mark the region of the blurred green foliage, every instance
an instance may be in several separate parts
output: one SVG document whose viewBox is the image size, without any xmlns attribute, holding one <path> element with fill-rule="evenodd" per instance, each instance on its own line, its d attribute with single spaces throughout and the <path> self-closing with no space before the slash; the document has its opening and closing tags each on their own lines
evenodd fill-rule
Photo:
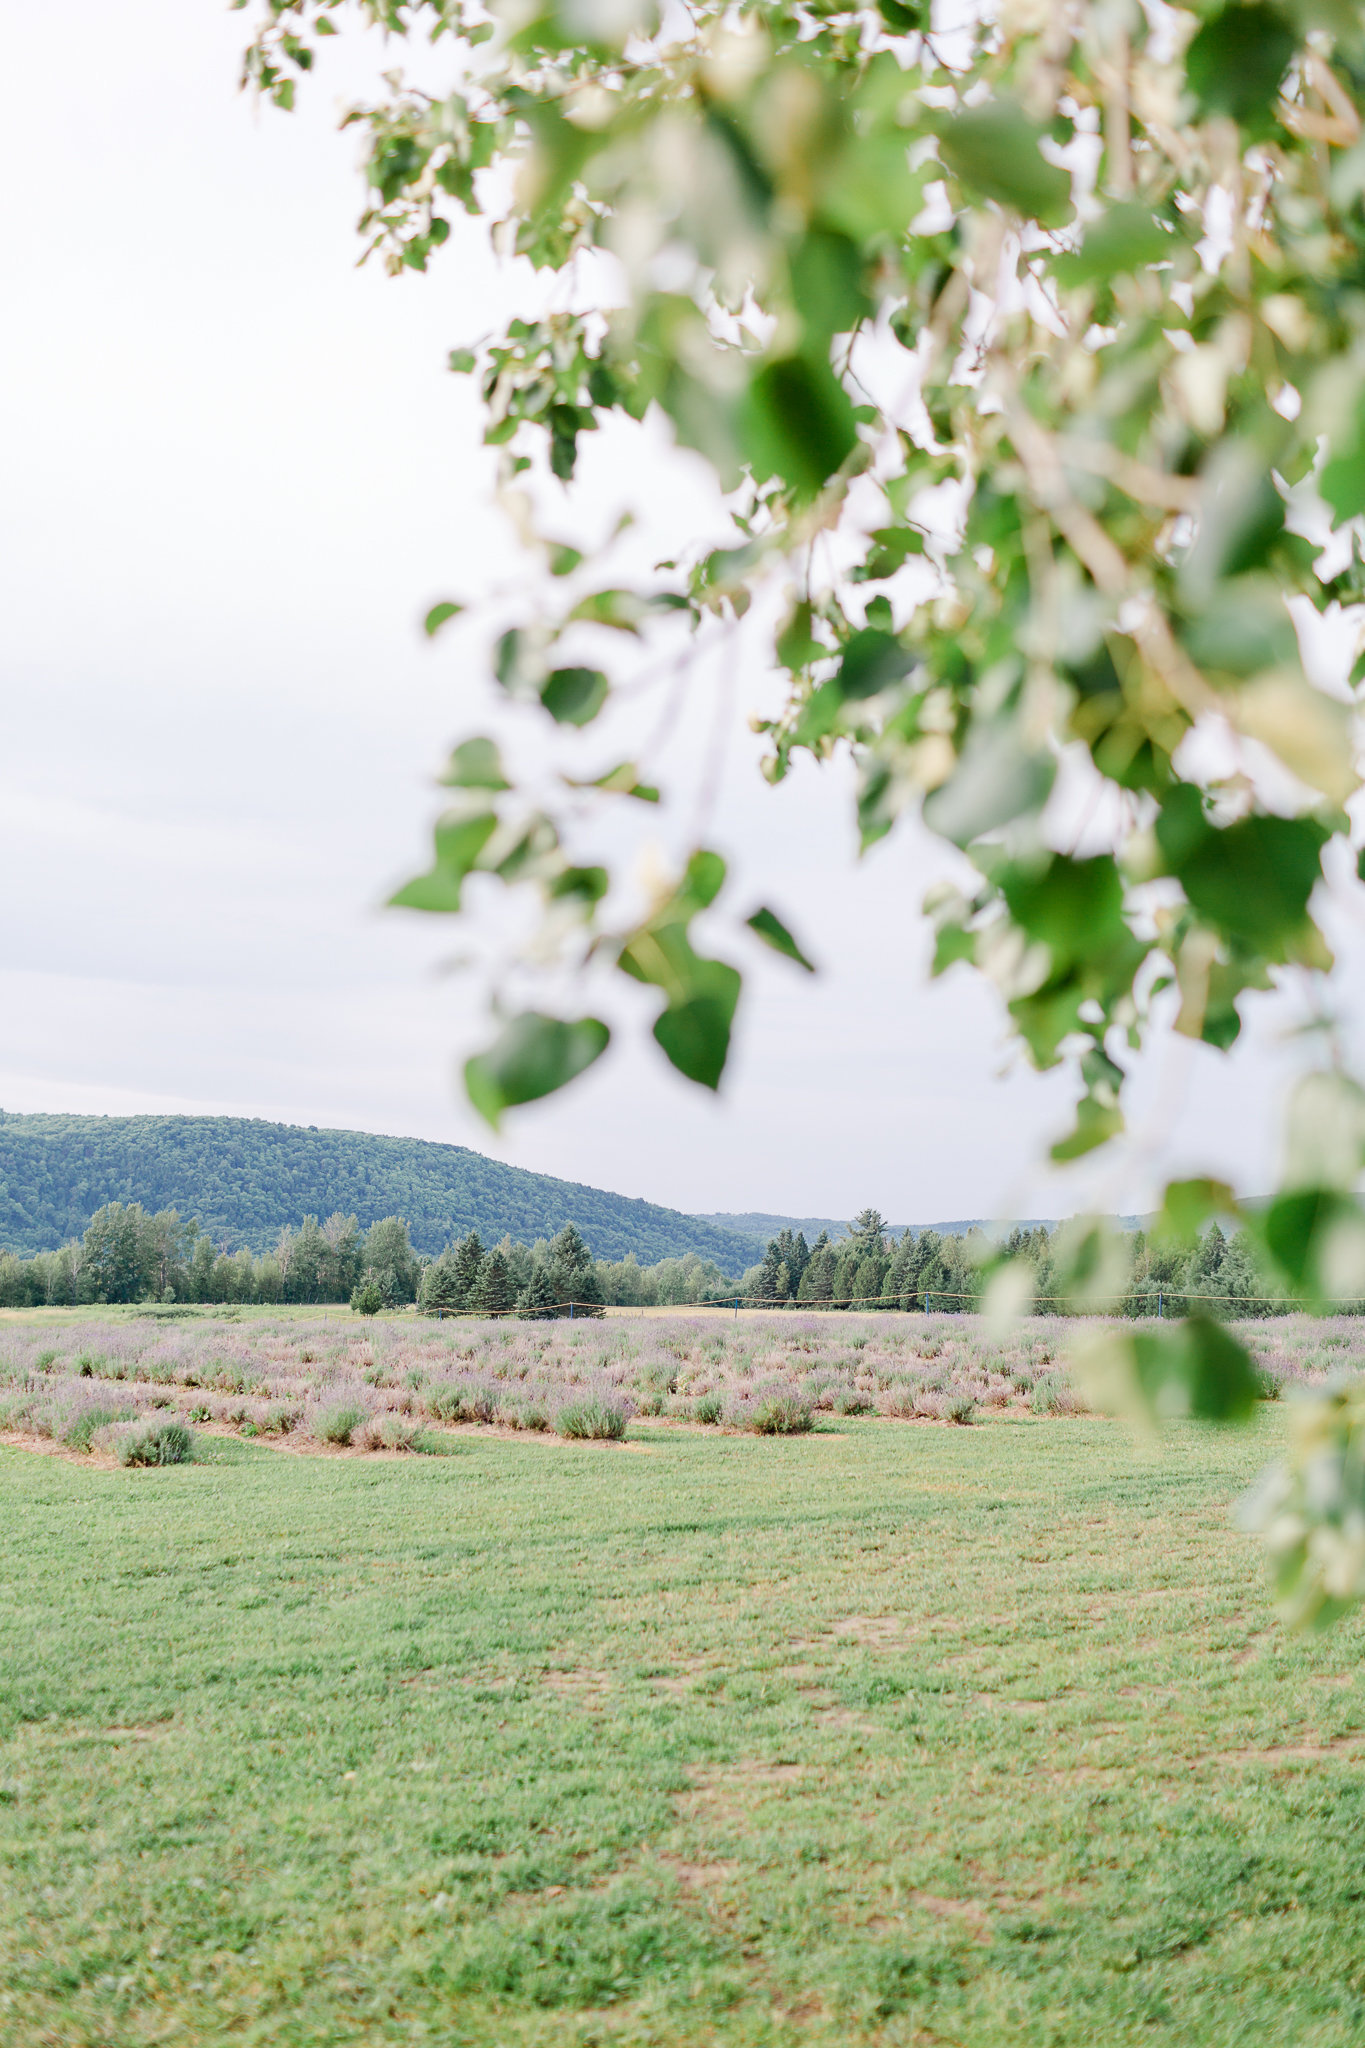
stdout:
<svg viewBox="0 0 1365 2048">
<path fill-rule="evenodd" d="M 1356 784 L 1351 703 L 1307 679 L 1287 601 L 1324 614 L 1362 595 L 1360 546 L 1322 547 L 1296 489 L 1321 467 L 1320 514 L 1339 523 L 1365 510 L 1365 328 L 1358 285 L 1365 251 L 1365 13 L 1335 0 L 1259 0 L 1150 17 L 1133 1 L 981 11 L 941 38 L 920 7 L 701 1 L 665 22 L 650 1 L 270 0 L 245 60 L 248 80 L 282 106 L 347 15 L 449 52 L 449 90 L 431 96 L 390 71 L 378 96 L 348 111 L 366 148 L 365 246 L 395 271 L 426 269 L 459 214 L 491 210 L 500 247 L 574 281 L 582 251 L 610 251 L 618 284 L 599 304 L 561 294 L 450 359 L 478 384 L 505 504 L 551 571 L 563 539 L 537 527 L 528 471 L 571 486 L 583 437 L 658 407 L 728 495 L 730 542 L 600 588 L 591 562 L 528 585 L 523 617 L 502 631 L 493 668 L 511 698 L 590 732 L 640 658 L 680 675 L 689 634 L 760 618 L 752 657 L 786 675 L 785 705 L 762 723 L 774 782 L 798 754 L 854 757 L 865 847 L 913 807 L 972 863 L 976 884 L 936 891 L 937 971 L 967 960 L 991 975 L 1032 1063 L 1074 1068 L 1080 1101 L 1053 1157 L 1076 1159 L 1122 1134 L 1124 1073 L 1166 988 L 1178 994 L 1177 1031 L 1224 1050 L 1237 1040 L 1247 999 L 1289 970 L 1331 967 L 1315 905 Z M 568 848 L 565 806 L 511 777 L 511 789 L 465 788 L 437 829 L 435 866 L 395 899 L 415 909 L 458 914 L 470 874 L 539 892 L 546 919 L 527 956 L 548 971 L 613 964 L 660 993 L 654 1040 L 680 1073 L 713 1090 L 723 1076 L 741 985 L 737 968 L 694 945 L 692 872 L 664 878 L 643 906 L 609 859 L 586 870 Z M 1311 1300 L 1365 1286 L 1359 1143 L 1346 1182 L 1310 1168 L 1266 1217 L 1264 1245 L 1286 1285 Z M 506 1039 L 466 1069 L 472 1098 L 488 1117 L 570 1080 L 585 1063 L 544 1017 L 509 1068 Z M 589 672 L 575 658 L 585 622 L 616 636 L 616 657 Z M 1194 1337 L 1166 1363 L 1194 1389 L 1207 1363 Z M 634 768 L 601 778 L 601 802 L 637 784 Z"/>
</svg>

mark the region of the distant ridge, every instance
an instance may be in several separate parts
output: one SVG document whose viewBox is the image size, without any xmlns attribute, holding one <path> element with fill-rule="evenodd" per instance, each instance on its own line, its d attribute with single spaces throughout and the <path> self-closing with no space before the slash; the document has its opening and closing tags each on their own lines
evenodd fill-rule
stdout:
<svg viewBox="0 0 1365 2048">
<path fill-rule="evenodd" d="M 762 1212 L 716 1212 L 702 1215 L 698 1220 L 759 1240 L 762 1245 L 786 1228 L 804 1233 L 808 1243 L 813 1243 L 822 1231 L 827 1232 L 831 1240 L 841 1240 L 849 1234 L 849 1220 L 814 1217 L 794 1217 Z M 902 1235 L 906 1225 L 888 1225 L 888 1235 L 898 1238 Z"/>
<path fill-rule="evenodd" d="M 408 1138 L 224 1117 L 13 1114 L 0 1111 L 0 1247 L 27 1256 L 81 1236 L 94 1211 L 109 1201 L 138 1202 L 150 1210 L 175 1208 L 229 1246 L 261 1254 L 273 1248 L 282 1228 L 310 1214 L 354 1213 L 363 1227 L 388 1214 L 406 1217 L 416 1249 L 433 1254 L 474 1227 L 490 1245 L 507 1233 L 528 1243 L 573 1221 L 597 1257 L 619 1259 L 633 1252 L 642 1264 L 695 1252 L 738 1278 L 763 1252 L 759 1240 L 709 1219 L 509 1166 L 465 1147 Z"/>
<path fill-rule="evenodd" d="M 753 1237 L 765 1243 L 786 1228 L 804 1233 L 809 1244 L 824 1230 L 834 1242 L 849 1235 L 849 1221 L 841 1219 L 784 1216 L 762 1212 L 716 1212 L 703 1215 L 698 1220 Z M 893 1224 L 885 1226 L 887 1236 L 898 1240 L 908 1228 L 915 1237 L 929 1230 L 941 1236 L 960 1236 L 978 1228 L 991 1237 L 1007 1236 L 1015 1228 L 1030 1230 L 1041 1228 L 1051 1231 L 1058 1227 L 1058 1219 L 1027 1219 L 1011 1221 L 978 1217 L 913 1225 Z M 1134 1215 L 1111 1218 L 1122 1229 L 1136 1231 L 1151 1220 Z"/>
</svg>

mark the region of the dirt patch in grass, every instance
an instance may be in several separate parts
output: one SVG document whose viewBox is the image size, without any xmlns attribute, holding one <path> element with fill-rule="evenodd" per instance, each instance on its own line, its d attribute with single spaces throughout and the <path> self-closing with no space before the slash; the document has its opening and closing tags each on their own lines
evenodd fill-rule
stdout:
<svg viewBox="0 0 1365 2048">
<path fill-rule="evenodd" d="M 899 1615 L 851 1615 L 833 1623 L 828 1631 L 831 1635 L 869 1648 L 894 1647 L 910 1640 L 917 1631 Z"/>
<path fill-rule="evenodd" d="M 560 1698 L 586 1708 L 602 1710 L 617 1687 L 612 1674 L 599 1670 L 577 1668 L 573 1669 L 552 1669 L 544 1673 L 541 1682 L 546 1689 Z"/>
<path fill-rule="evenodd" d="M 0 1446 L 57 1457 L 65 1462 L 102 1470 L 119 1470 L 118 1462 L 111 1454 L 97 1450 L 79 1450 L 48 1437 L 11 1430 L 0 1430 Z"/>
<path fill-rule="evenodd" d="M 704 1862 L 688 1861 L 673 1855 L 663 1854 L 658 1859 L 684 1889 L 692 1891 L 708 1891 L 725 1885 L 733 1880 L 743 1867 L 739 1861 L 732 1859 L 719 1859 Z"/>
<path fill-rule="evenodd" d="M 1221 1766 L 1243 1768 L 1257 1765 L 1274 1768 L 1303 1763 L 1319 1763 L 1334 1760 L 1353 1759 L 1365 1752 L 1365 1733 L 1355 1732 L 1318 1742 L 1285 1743 L 1220 1752 L 1208 1760 Z"/>
</svg>

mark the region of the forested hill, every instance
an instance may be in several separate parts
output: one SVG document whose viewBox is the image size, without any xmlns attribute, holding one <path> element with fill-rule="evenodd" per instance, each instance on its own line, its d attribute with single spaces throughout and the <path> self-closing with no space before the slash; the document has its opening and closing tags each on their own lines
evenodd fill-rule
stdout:
<svg viewBox="0 0 1365 2048">
<path fill-rule="evenodd" d="M 512 1167 L 462 1147 L 414 1139 L 233 1118 L 169 1116 L 111 1117 L 0 1113 L 0 1247 L 27 1257 L 80 1236 L 96 1210 L 111 1200 L 195 1216 L 212 1236 L 259 1254 L 273 1248 L 284 1225 L 297 1225 L 304 1215 L 355 1214 L 362 1227 L 391 1214 L 405 1217 L 416 1249 L 435 1254 L 454 1236 L 476 1229 L 487 1244 L 507 1233 L 528 1244 L 574 1222 L 597 1258 L 619 1259 L 634 1251 L 642 1265 L 693 1251 L 731 1273 L 742 1273 L 763 1250 L 752 1237 L 666 1208 Z"/>
</svg>

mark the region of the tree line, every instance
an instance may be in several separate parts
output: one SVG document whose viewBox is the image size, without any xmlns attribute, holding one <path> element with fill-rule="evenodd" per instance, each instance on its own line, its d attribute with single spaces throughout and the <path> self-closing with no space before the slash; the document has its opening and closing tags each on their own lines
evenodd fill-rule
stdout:
<svg viewBox="0 0 1365 2048">
<path fill-rule="evenodd" d="M 953 1313 L 978 1309 L 991 1269 L 1003 1255 L 1031 1266 L 1035 1299 L 1043 1313 L 1062 1305 L 1066 1284 L 1056 1231 L 1016 1229 L 1001 1246 L 977 1229 L 960 1235 L 906 1231 L 897 1242 L 876 1209 L 861 1210 L 839 1241 L 825 1231 L 809 1246 L 802 1232 L 785 1229 L 768 1243 L 763 1259 L 737 1279 L 694 1252 L 641 1266 L 633 1254 L 616 1261 L 597 1259 L 573 1223 L 529 1246 L 508 1235 L 486 1246 L 475 1229 L 433 1258 L 414 1251 L 405 1218 L 383 1217 L 362 1231 L 354 1215 L 308 1216 L 282 1232 L 271 1254 L 219 1247 L 196 1219 L 114 1202 L 98 1210 L 80 1239 L 27 1259 L 0 1252 L 0 1308 L 108 1303 L 344 1304 L 367 1313 L 413 1304 L 427 1315 L 592 1313 L 608 1306 L 686 1306 L 737 1298 L 749 1304 L 834 1309 L 850 1307 Z M 1275 1314 L 1279 1289 L 1263 1269 L 1245 1232 L 1227 1236 L 1215 1222 L 1192 1247 L 1174 1247 L 1137 1232 L 1126 1290 L 1111 1306 L 1123 1315 L 1184 1315 L 1190 1308 Z"/>
<path fill-rule="evenodd" d="M 745 1299 L 779 1306 L 848 1307 L 957 1313 L 978 1309 L 991 1273 L 1003 1258 L 1032 1267 L 1033 1294 L 1040 1313 L 1064 1309 L 1068 1282 L 1057 1230 L 1016 1228 L 1002 1244 L 993 1243 L 979 1228 L 957 1236 L 926 1230 L 889 1240 L 885 1220 L 873 1209 L 864 1209 L 851 1223 L 848 1236 L 834 1243 L 823 1230 L 813 1246 L 788 1228 L 769 1241 L 763 1261 L 746 1272 L 740 1290 Z M 1104 1307 L 1126 1316 L 1183 1316 L 1192 1310 L 1273 1314 L 1287 1310 L 1283 1288 L 1267 1273 L 1245 1231 L 1228 1237 L 1215 1221 L 1193 1246 L 1169 1245 L 1140 1230 L 1132 1237 L 1130 1269 L 1124 1291 Z"/>
<path fill-rule="evenodd" d="M 223 1249 L 198 1223 L 170 1209 L 149 1213 L 141 1205 L 112 1202 L 98 1210 L 79 1239 L 27 1258 L 0 1251 L 0 1307 L 74 1306 L 111 1303 L 342 1304 L 367 1312 L 413 1304 L 430 1315 L 459 1312 L 549 1314 L 562 1307 L 585 1313 L 609 1305 L 684 1305 L 712 1298 L 736 1285 L 718 1266 L 692 1252 L 641 1266 L 633 1253 L 618 1261 L 597 1260 L 574 1224 L 528 1246 L 507 1235 L 486 1247 L 474 1229 L 433 1258 L 414 1250 L 405 1218 L 382 1218 L 362 1231 L 354 1215 L 334 1214 L 321 1223 L 312 1214 L 282 1232 L 272 1253 Z"/>
</svg>

